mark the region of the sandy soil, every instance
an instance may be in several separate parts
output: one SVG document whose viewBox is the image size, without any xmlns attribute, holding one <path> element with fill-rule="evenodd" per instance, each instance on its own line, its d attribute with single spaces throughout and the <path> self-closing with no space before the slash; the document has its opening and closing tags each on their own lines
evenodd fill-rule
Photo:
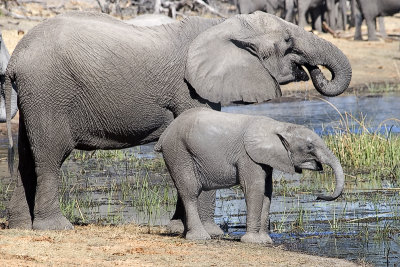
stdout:
<svg viewBox="0 0 400 267">
<path fill-rule="evenodd" d="M 287 251 L 279 247 L 243 244 L 239 242 L 222 240 L 216 240 L 196 242 L 191 242 L 181 238 L 165 235 L 162 228 L 153 228 L 152 233 L 148 235 L 148 228 L 130 225 L 116 227 L 108 226 L 79 226 L 70 231 L 38 231 L 4 230 L 0 231 L 0 266 L 7 266 L 327 266 L 334 267 L 357 266 L 361 265 L 338 259 L 324 258 Z"/>
<path fill-rule="evenodd" d="M 72 231 L 38 231 L 0 230 L 0 266 L 76 266 L 80 265 L 89 266 L 108 266 L 112 265 L 129 266 L 265 266 L 353 266 L 357 265 L 341 260 L 324 258 L 286 251 L 281 247 L 243 244 L 239 242 L 223 240 L 215 240 L 204 242 L 189 242 L 179 237 L 166 236 L 160 228 L 152 228 L 152 234 L 146 233 L 147 229 L 129 225 L 116 227 L 86 226 L 78 226 Z M 399 41 L 391 40 L 372 42 L 356 42 L 351 40 L 334 38 L 328 34 L 320 34 L 321 37 L 330 41 L 340 48 L 348 57 L 353 69 L 353 78 L 350 87 L 357 87 L 372 83 L 387 82 L 400 83 L 400 60 Z M 20 38 L 39 22 L 33 21 L 24 21 L 0 17 L 0 26 L 6 44 L 11 54 Z M 311 82 L 302 82 L 281 87 L 285 95 L 293 95 L 293 91 L 298 91 L 302 94 L 315 93 Z M 389 34 L 400 34 L 400 17 L 386 18 L 387 29 Z M 13 119 L 13 130 L 17 130 L 18 118 Z M 0 134 L 5 133 L 5 128 L 1 124 Z"/>
</svg>

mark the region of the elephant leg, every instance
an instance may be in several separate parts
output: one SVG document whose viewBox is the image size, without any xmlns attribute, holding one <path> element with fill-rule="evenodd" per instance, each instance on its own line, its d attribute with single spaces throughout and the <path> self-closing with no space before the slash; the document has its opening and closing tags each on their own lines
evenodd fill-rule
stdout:
<svg viewBox="0 0 400 267">
<path fill-rule="evenodd" d="M 285 10 L 286 8 L 285 20 L 289 22 L 294 23 L 294 0 L 285 0 Z"/>
<path fill-rule="evenodd" d="M 211 237 L 204 228 L 198 212 L 198 197 L 201 191 L 200 187 L 194 172 L 192 164 L 186 164 L 191 161 L 191 156 L 183 153 L 182 154 L 179 159 L 172 159 L 172 162 L 166 154 L 164 157 L 168 169 L 177 189 L 180 200 L 177 205 L 181 206 L 183 203 L 185 218 L 185 227 L 184 234 L 187 239 L 210 239 Z"/>
<path fill-rule="evenodd" d="M 240 163 L 238 164 L 239 178 L 241 184 L 244 191 L 247 209 L 247 222 L 246 220 L 247 227 L 246 234 L 241 239 L 242 242 L 253 243 L 272 243 L 271 239 L 262 226 L 265 228 L 267 223 L 261 221 L 262 219 L 266 220 L 267 210 L 269 214 L 269 202 L 265 198 L 266 174 L 262 167 L 253 162 L 248 157 L 245 164 Z M 263 208 L 265 203 L 265 209 Z"/>
<path fill-rule="evenodd" d="M 33 229 L 44 230 L 56 230 L 73 229 L 72 225 L 62 213 L 60 209 L 58 189 L 59 185 L 59 170 L 66 157 L 68 157 L 74 146 L 70 136 L 69 127 L 65 124 L 68 120 L 62 118 L 62 116 L 54 116 L 58 119 L 52 119 L 51 115 L 40 118 L 41 124 L 36 124 L 34 134 L 29 138 L 32 149 L 35 166 L 35 171 L 37 176 L 37 180 L 33 222 Z"/>
<path fill-rule="evenodd" d="M 167 229 L 170 233 L 175 234 L 182 234 L 184 231 L 184 227 L 185 211 L 181 196 L 180 196 L 178 192 L 178 197 L 176 205 L 175 212 L 167 226 Z"/>
<path fill-rule="evenodd" d="M 380 33 L 383 39 L 384 37 L 384 39 L 387 38 L 387 35 L 385 27 L 384 18 L 385 17 L 381 16 L 379 18 L 378 16 L 379 27 Z"/>
<path fill-rule="evenodd" d="M 214 236 L 223 235 L 223 230 L 214 222 L 215 206 L 216 193 L 215 189 L 210 191 L 202 191 L 198 198 L 198 205 L 199 215 L 204 227 L 209 235 Z M 185 209 L 183 203 L 182 199 L 178 192 L 178 197 L 175 212 L 172 218 L 168 224 L 166 229 L 171 233 L 176 234 L 180 234 L 184 232 Z"/>
<path fill-rule="evenodd" d="M 339 8 L 341 19 L 341 21 L 340 19 L 342 25 L 341 29 L 345 31 L 347 26 L 347 11 L 346 0 L 340 0 L 339 4 Z"/>
<path fill-rule="evenodd" d="M 198 191 L 190 189 L 191 192 L 183 197 L 182 200 L 184 204 L 185 208 L 186 218 L 186 224 L 185 235 L 186 239 L 195 240 L 202 240 L 211 238 L 204 227 L 200 219 L 198 211 L 198 206 L 197 199 Z M 189 186 L 192 187 L 197 185 L 193 184 Z M 186 187 L 185 190 L 186 190 L 190 187 Z"/>
<path fill-rule="evenodd" d="M 298 25 L 302 28 L 306 27 L 307 23 L 306 14 L 306 9 L 304 7 L 300 7 L 299 5 L 298 12 Z"/>
<path fill-rule="evenodd" d="M 311 10 L 313 29 L 319 32 L 322 32 L 322 12 L 323 12 L 321 8 L 316 8 Z"/>
<path fill-rule="evenodd" d="M 223 235 L 223 232 L 221 228 L 216 224 L 214 220 L 216 200 L 216 190 L 211 190 L 209 191 L 202 191 L 199 196 L 198 199 L 198 207 L 200 218 L 202 222 L 204 227 L 210 236 L 218 236 Z"/>
<path fill-rule="evenodd" d="M 269 224 L 269 217 L 270 207 L 273 189 L 272 176 L 272 168 L 265 166 L 264 169 L 266 174 L 265 185 L 265 189 L 263 203 L 261 215 L 261 220 L 260 235 L 265 235 L 264 239 L 268 240 L 268 243 L 272 243 L 272 239 L 269 237 L 268 233 L 270 229 Z"/>
<path fill-rule="evenodd" d="M 362 40 L 362 33 L 361 29 L 363 18 L 362 14 L 361 13 L 356 11 L 355 18 L 355 33 L 354 40 Z"/>
<path fill-rule="evenodd" d="M 378 39 L 376 35 L 376 23 L 375 19 L 371 18 L 366 18 L 367 25 L 368 31 L 368 41 L 377 41 Z"/>
<path fill-rule="evenodd" d="M 8 206 L 8 219 L 10 228 L 32 229 L 32 223 L 34 204 L 36 184 L 36 177 L 33 158 L 23 121 L 23 116 L 20 112 L 19 124 L 18 147 L 19 162 L 18 165 L 17 182 L 16 186 Z"/>
</svg>

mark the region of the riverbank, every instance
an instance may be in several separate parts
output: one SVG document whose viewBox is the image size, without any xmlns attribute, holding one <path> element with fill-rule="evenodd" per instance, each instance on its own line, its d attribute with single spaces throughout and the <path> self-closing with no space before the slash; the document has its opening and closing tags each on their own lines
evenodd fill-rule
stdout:
<svg viewBox="0 0 400 267">
<path fill-rule="evenodd" d="M 135 266 L 331 266 L 358 266 L 362 265 L 338 259 L 325 258 L 287 251 L 280 247 L 260 245 L 252 245 L 223 239 L 217 240 L 193 242 L 176 236 L 167 236 L 163 228 L 150 227 L 150 234 L 148 227 L 141 227 L 133 225 L 113 226 L 76 226 L 74 230 L 68 231 L 36 231 L 0 230 L 0 265 L 5 266 Z"/>
</svg>

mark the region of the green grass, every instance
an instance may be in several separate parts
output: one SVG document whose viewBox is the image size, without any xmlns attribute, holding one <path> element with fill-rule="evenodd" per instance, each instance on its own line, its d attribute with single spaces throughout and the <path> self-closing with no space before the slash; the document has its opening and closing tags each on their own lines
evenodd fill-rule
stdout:
<svg viewBox="0 0 400 267">
<path fill-rule="evenodd" d="M 166 210 L 165 207 L 173 206 L 176 202 L 176 190 L 166 175 L 166 168 L 162 158 L 147 158 L 134 156 L 141 151 L 134 149 L 135 154 L 130 150 L 101 150 L 93 152 L 76 151 L 72 153 L 61 173 L 62 182 L 60 186 L 60 206 L 64 215 L 74 223 L 88 223 L 117 224 L 122 223 L 126 220 L 125 216 L 126 210 L 139 214 L 138 221 L 144 221 L 149 225 L 157 224 L 164 213 L 174 211 L 170 208 Z M 95 195 L 107 196 L 102 200 L 92 201 Z"/>
</svg>

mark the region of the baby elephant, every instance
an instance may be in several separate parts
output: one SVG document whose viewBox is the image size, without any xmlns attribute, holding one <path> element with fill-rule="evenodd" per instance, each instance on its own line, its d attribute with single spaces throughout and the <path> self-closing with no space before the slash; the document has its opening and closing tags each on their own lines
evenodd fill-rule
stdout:
<svg viewBox="0 0 400 267">
<path fill-rule="evenodd" d="M 267 232 L 272 189 L 272 168 L 288 173 L 301 173 L 302 169 L 322 170 L 322 163 L 330 166 L 334 171 L 336 179 L 336 187 L 332 196 L 319 196 L 318 199 L 333 200 L 341 195 L 344 185 L 344 174 L 339 161 L 327 147 L 321 138 L 311 130 L 303 126 L 280 122 L 267 117 L 224 113 L 204 108 L 194 108 L 183 113 L 171 123 L 161 136 L 155 147 L 155 151 L 162 151 L 166 164 L 183 202 L 186 214 L 185 231 L 187 239 L 210 239 L 210 235 L 206 231 L 199 219 L 197 198 L 202 190 L 209 190 L 225 188 L 240 184 L 244 191 L 247 208 L 247 232 L 240 240 L 244 242 L 263 243 L 273 243 Z"/>
</svg>

